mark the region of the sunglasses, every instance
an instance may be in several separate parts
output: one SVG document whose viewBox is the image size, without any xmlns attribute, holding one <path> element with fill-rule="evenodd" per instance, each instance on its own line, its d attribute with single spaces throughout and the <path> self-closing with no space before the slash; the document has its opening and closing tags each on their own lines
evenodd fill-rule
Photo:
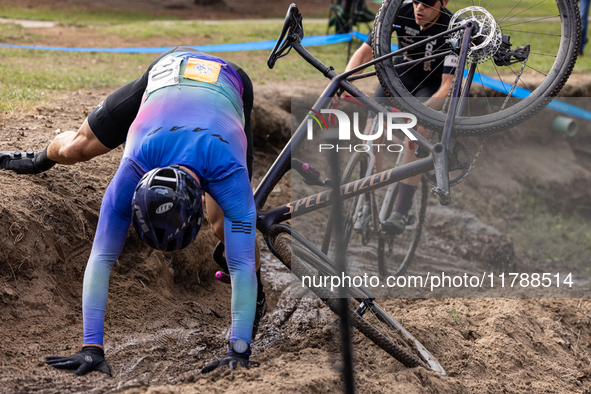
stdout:
<svg viewBox="0 0 591 394">
<path fill-rule="evenodd" d="M 433 8 L 441 0 L 413 0 L 413 4 L 415 5 L 422 4 L 425 6 Z"/>
</svg>

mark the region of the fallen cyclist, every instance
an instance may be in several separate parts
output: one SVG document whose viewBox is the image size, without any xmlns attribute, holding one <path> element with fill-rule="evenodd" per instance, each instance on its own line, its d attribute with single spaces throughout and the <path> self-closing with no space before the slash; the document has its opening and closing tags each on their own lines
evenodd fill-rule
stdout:
<svg viewBox="0 0 591 394">
<path fill-rule="evenodd" d="M 165 251 L 177 250 L 188 246 L 198 234 L 202 220 L 202 191 L 206 192 L 206 205 L 213 232 L 226 245 L 225 257 L 232 284 L 232 321 L 228 354 L 224 357 L 202 369 L 204 373 L 224 365 L 234 369 L 239 365 L 247 368 L 260 365 L 249 360 L 251 352 L 250 345 L 267 306 L 260 278 L 258 249 L 256 245 L 256 211 L 250 182 L 253 156 L 250 118 L 253 102 L 252 84 L 246 73 L 234 64 L 188 47 L 177 47 L 164 53 L 154 60 L 144 75 L 114 92 L 95 108 L 77 132 L 66 132 L 57 136 L 45 150 L 25 157 L 9 152 L 0 152 L 0 167 L 17 173 L 32 174 L 48 170 L 55 164 L 73 164 L 106 153 L 126 141 L 125 150 L 118 169 L 105 193 L 90 257 L 85 272 L 83 288 L 83 313 L 84 339 L 81 351 L 70 357 L 46 356 L 46 363 L 60 369 L 74 369 L 77 376 L 95 370 L 112 375 L 104 356 L 104 315 L 107 301 L 110 271 L 123 250 L 129 227 L 131 223 L 141 239 L 151 247 Z"/>
</svg>

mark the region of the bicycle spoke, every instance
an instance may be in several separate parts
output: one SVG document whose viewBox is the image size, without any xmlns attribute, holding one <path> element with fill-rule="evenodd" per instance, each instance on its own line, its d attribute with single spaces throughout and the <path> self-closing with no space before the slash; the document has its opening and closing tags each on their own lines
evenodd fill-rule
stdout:
<svg viewBox="0 0 591 394">
<path fill-rule="evenodd" d="M 525 88 L 531 91 L 532 89 L 529 88 L 525 82 L 525 81 L 522 80 L 520 76 L 519 77 L 519 81 L 521 81 L 521 82 Z M 517 78 L 518 74 L 510 67 L 512 66 L 508 66 L 509 68 Z"/>
<path fill-rule="evenodd" d="M 404 72 L 401 74 L 399 74 L 400 77 L 404 75 L 410 71 L 415 67 L 422 63 L 418 62 L 420 63 L 417 63 L 412 66 Z M 439 51 L 445 44 L 444 42 L 443 44 L 436 48 L 435 48 L 433 52 Z M 431 72 L 418 86 L 420 86 L 433 72 L 433 71 L 438 68 L 434 68 Z"/>
<path fill-rule="evenodd" d="M 504 82 L 501 77 L 497 67 L 493 61 L 493 65 L 495 69 L 497 75 L 501 83 L 506 94 L 508 95 L 509 92 L 506 89 L 505 83 Z M 513 104 L 512 100 L 510 100 L 512 104 Z"/>
<path fill-rule="evenodd" d="M 402 63 L 397 63 L 397 66 L 402 66 L 409 65 L 410 62 L 419 61 L 419 64 L 421 59 L 418 55 L 423 55 L 427 54 L 427 50 L 423 52 L 413 53 L 412 55 L 418 59 L 411 59 Z M 452 54 L 452 51 L 448 49 L 441 49 L 441 46 L 437 49 L 432 51 L 429 56 L 439 55 L 442 54 L 446 53 L 448 54 Z M 417 64 L 418 63 L 414 63 L 413 66 Z"/>
<path fill-rule="evenodd" d="M 411 90 L 411 94 L 414 95 L 414 94 L 421 86 L 433 73 L 436 69 L 435 67 L 413 90 L 412 92 Z"/>
<path fill-rule="evenodd" d="M 439 67 L 434 67 L 428 75 L 414 88 L 412 92 L 409 92 L 414 95 L 414 91 L 415 93 L 417 89 L 421 87 L 421 86 L 438 68 Z M 444 43 L 434 50 L 436 51 L 438 50 L 446 44 Z M 399 75 L 401 76 L 405 74 L 406 73 Z M 410 68 L 409 70 L 406 71 L 410 71 Z M 419 63 L 418 63 L 416 64 L 421 64 Z M 452 86 L 453 88 L 453 83 Z"/>
<path fill-rule="evenodd" d="M 525 33 L 535 35 L 544 35 L 560 37 L 562 36 L 559 34 L 543 33 L 539 32 L 525 31 L 509 29 L 503 29 L 502 28 L 503 32 L 508 32 L 506 31 Z"/>
<path fill-rule="evenodd" d="M 489 7 L 496 1 L 494 0 L 487 6 Z M 486 6 L 486 5 L 484 6 L 482 7 L 486 9 Z M 485 3 L 486 4 L 486 0 Z"/>
<path fill-rule="evenodd" d="M 502 30 L 506 27 L 514 26 L 516 25 L 535 22 L 542 20 L 545 20 L 558 17 L 561 15 L 553 15 L 551 16 L 543 17 L 525 21 L 520 22 L 507 25 L 503 26 L 500 26 Z"/>
<path fill-rule="evenodd" d="M 552 57 L 556 58 L 557 57 L 556 55 L 546 54 L 534 52 L 530 52 L 530 54 L 538 55 L 541 56 Z"/>
<path fill-rule="evenodd" d="M 504 19 L 498 22 L 499 25 L 503 22 L 507 20 L 509 20 L 527 11 L 532 8 L 533 8 L 542 3 L 546 1 L 547 0 L 541 0 L 541 1 L 527 8 L 512 16 L 506 19 Z"/>
<path fill-rule="evenodd" d="M 520 4 L 522 0 L 519 0 L 518 3 L 513 6 L 501 19 L 501 21 L 505 19 L 505 16 L 506 18 L 508 14 L 509 15 L 511 11 L 512 11 Z M 499 21 L 498 23 L 500 23 Z"/>
<path fill-rule="evenodd" d="M 492 113 L 492 109 L 490 105 L 489 99 L 486 93 L 486 88 L 482 81 L 481 75 L 482 75 L 479 70 L 477 64 L 476 69 L 476 70 L 479 76 L 480 82 L 480 83 L 483 87 L 484 94 L 487 105 L 489 109 L 489 113 Z"/>
<path fill-rule="evenodd" d="M 546 76 L 548 75 L 528 65 L 525 66 L 545 76 Z"/>
</svg>

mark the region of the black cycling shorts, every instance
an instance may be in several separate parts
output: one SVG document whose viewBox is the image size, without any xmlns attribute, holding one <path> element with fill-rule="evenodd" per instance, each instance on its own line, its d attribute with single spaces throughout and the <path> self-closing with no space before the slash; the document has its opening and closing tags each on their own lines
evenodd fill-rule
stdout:
<svg viewBox="0 0 591 394">
<path fill-rule="evenodd" d="M 135 119 L 140 107 L 142 98 L 148 82 L 148 75 L 153 66 L 163 57 L 173 52 L 204 53 L 196 49 L 184 46 L 179 46 L 163 53 L 156 58 L 141 77 L 127 84 L 113 92 L 94 109 L 88 117 L 88 122 L 91 129 L 100 142 L 108 148 L 113 149 L 125 142 L 129 128 Z M 244 130 L 247 140 L 247 167 L 250 179 L 252 177 L 253 157 L 253 142 L 250 122 L 254 99 L 252 82 L 248 76 L 241 68 L 230 62 L 226 61 L 231 67 L 235 69 L 241 78 L 244 86 L 243 97 L 243 103 L 245 123 Z"/>
</svg>

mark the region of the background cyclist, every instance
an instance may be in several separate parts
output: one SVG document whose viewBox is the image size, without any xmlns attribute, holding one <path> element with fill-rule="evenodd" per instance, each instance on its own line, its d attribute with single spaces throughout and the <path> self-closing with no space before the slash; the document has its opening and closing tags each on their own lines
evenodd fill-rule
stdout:
<svg viewBox="0 0 591 394">
<path fill-rule="evenodd" d="M 408 0 L 403 3 L 394 24 L 400 49 L 447 30 L 450 19 L 452 15 L 445 7 L 449 0 Z M 398 74 L 408 91 L 420 100 L 424 100 L 429 107 L 440 110 L 450 89 L 458 58 L 454 55 L 449 55 L 444 58 L 421 62 L 397 70 Z M 392 233 L 398 234 L 403 232 L 407 221 L 407 216 L 412 204 L 415 191 L 421 179 L 420 175 L 400 181 L 399 185 L 398 196 L 392 212 L 386 221 L 385 228 Z M 420 47 L 404 52 L 403 56 L 396 57 L 394 63 L 398 64 L 432 55 L 443 50 L 445 43 L 445 38 L 435 39 Z M 368 38 L 353 55 L 346 67 L 347 71 L 372 60 L 372 33 Z M 366 220 L 371 214 L 369 195 L 365 196 L 366 203 L 354 225 L 355 230 L 361 230 Z M 414 153 L 414 144 L 406 138 L 402 165 L 416 160 Z M 384 91 L 379 84 L 375 90 L 374 97 L 387 97 Z M 376 152 L 376 170 L 381 172 L 381 154 Z M 430 132 L 421 126 L 417 126 L 417 132 L 427 137 Z M 370 132 L 373 116 L 369 115 L 365 133 Z"/>
</svg>

